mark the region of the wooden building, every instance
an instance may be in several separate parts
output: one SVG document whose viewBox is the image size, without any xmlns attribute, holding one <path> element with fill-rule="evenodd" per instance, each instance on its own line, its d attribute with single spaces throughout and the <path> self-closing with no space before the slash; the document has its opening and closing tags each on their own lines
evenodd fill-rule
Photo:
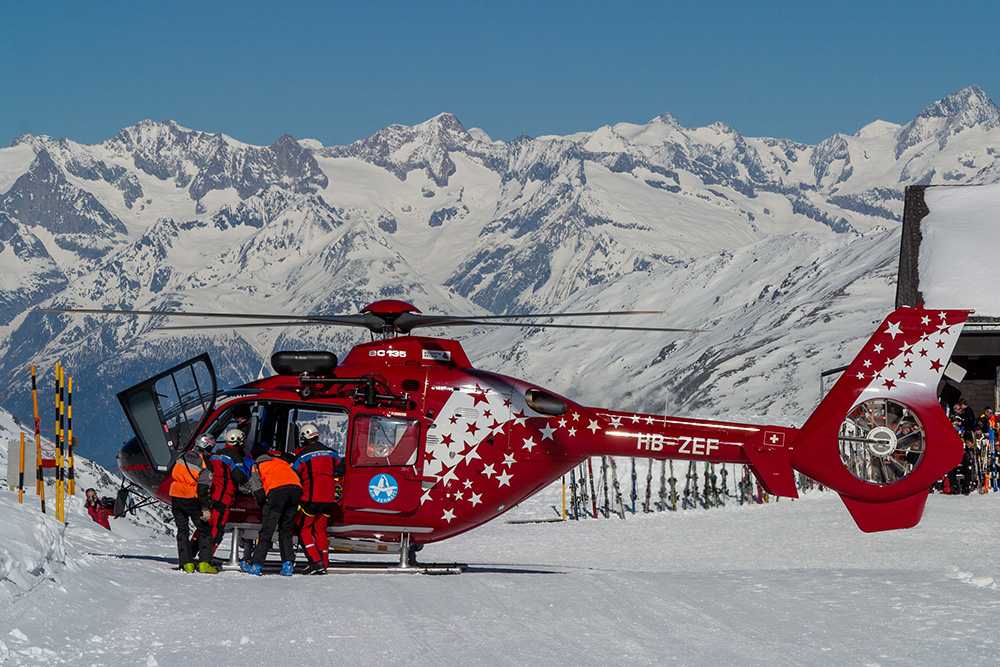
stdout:
<svg viewBox="0 0 1000 667">
<path fill-rule="evenodd" d="M 963 186 L 919 185 L 906 187 L 896 300 L 897 307 L 923 305 L 928 308 L 970 309 L 975 311 L 968 321 L 952 356 L 952 363 L 938 391 L 946 402 L 952 403 L 962 396 L 979 416 L 986 407 L 1000 408 L 998 389 L 1000 382 L 1000 184 Z"/>
</svg>

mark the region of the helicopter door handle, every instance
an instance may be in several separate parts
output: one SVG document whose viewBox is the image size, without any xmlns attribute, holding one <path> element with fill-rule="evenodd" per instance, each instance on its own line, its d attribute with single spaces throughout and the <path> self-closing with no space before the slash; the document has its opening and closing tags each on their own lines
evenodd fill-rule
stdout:
<svg viewBox="0 0 1000 667">
<path fill-rule="evenodd" d="M 433 482 L 437 481 L 437 478 L 413 474 L 402 474 L 403 480 L 410 481 L 429 482 Z"/>
</svg>

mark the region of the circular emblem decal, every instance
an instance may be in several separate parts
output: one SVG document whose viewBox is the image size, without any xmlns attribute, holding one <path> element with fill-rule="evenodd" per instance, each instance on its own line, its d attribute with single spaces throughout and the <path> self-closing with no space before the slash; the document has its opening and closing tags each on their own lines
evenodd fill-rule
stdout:
<svg viewBox="0 0 1000 667">
<path fill-rule="evenodd" d="M 398 490 L 398 486 L 394 477 L 388 474 L 379 474 L 372 478 L 369 483 L 369 492 L 372 499 L 379 503 L 387 503 L 391 501 L 396 497 Z"/>
</svg>

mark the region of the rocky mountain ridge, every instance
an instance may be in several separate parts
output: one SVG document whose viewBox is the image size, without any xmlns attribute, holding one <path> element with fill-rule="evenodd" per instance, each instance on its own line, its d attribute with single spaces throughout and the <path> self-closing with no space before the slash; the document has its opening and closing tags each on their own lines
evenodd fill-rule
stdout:
<svg viewBox="0 0 1000 667">
<path fill-rule="evenodd" d="M 426 310 L 461 314 L 559 310 L 580 299 L 617 309 L 635 289 L 655 295 L 661 309 L 680 301 L 658 285 L 755 244 L 791 252 L 781 239 L 802 233 L 824 239 L 834 254 L 871 243 L 882 228 L 898 225 L 905 184 L 980 182 L 999 172 L 1000 109 L 975 85 L 944 98 L 903 126 L 877 121 L 851 135 L 838 134 L 813 147 L 783 139 L 744 137 L 724 123 L 687 129 L 667 113 L 642 125 L 621 123 L 574 135 L 497 141 L 446 113 L 412 127 L 394 125 L 348 146 L 328 147 L 285 135 L 265 148 L 163 122 L 143 121 L 96 145 L 25 135 L 0 152 L 0 349 L 10 382 L 0 402 L 23 416 L 27 364 L 60 361 L 93 389 L 92 414 L 118 414 L 112 393 L 158 368 L 209 348 L 229 384 L 257 373 L 273 347 L 325 347 L 342 350 L 358 339 L 354 332 L 306 330 L 172 334 L 152 330 L 158 321 L 59 316 L 30 312 L 36 305 L 302 313 L 353 312 L 377 298 L 403 298 Z M 94 438 L 120 437 L 121 421 L 94 428 Z M 730 298 L 717 293 L 715 311 Z"/>
</svg>

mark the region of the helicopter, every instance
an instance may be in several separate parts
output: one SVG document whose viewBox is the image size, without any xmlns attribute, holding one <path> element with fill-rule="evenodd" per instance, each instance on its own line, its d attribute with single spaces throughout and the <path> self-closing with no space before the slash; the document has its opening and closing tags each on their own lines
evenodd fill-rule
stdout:
<svg viewBox="0 0 1000 667">
<path fill-rule="evenodd" d="M 346 461 L 339 506 L 330 521 L 331 550 L 398 554 L 398 570 L 435 571 L 416 562 L 416 552 L 424 545 L 461 534 L 494 519 L 592 457 L 604 455 L 747 465 L 769 495 L 798 497 L 794 470 L 839 493 L 855 523 L 865 532 L 909 528 L 919 523 L 931 485 L 960 462 L 963 445 L 937 400 L 937 386 L 970 311 L 903 307 L 891 313 L 800 428 L 681 418 L 585 406 L 530 382 L 475 368 L 457 339 L 413 335 L 419 327 L 494 325 L 689 331 L 695 330 L 567 324 L 525 324 L 528 315 L 469 317 L 426 315 L 405 301 L 381 300 L 352 315 L 312 315 L 291 318 L 280 315 L 74 309 L 47 309 L 55 312 L 244 319 L 249 323 L 158 327 L 162 329 L 227 328 L 280 324 L 356 326 L 371 330 L 373 340 L 356 345 L 343 359 L 328 351 L 275 352 L 270 359 L 275 375 L 220 391 L 210 357 L 206 352 L 120 392 L 118 398 L 135 435 L 117 454 L 123 476 L 151 497 L 169 503 L 169 472 L 175 460 L 203 433 L 217 438 L 236 425 L 237 414 L 251 417 L 245 444 L 248 456 L 267 450 L 288 453 L 298 447 L 298 430 L 307 423 L 316 424 L 323 442 Z M 238 494 L 227 529 L 233 532 L 232 563 L 239 537 L 254 534 L 261 514 L 250 496 Z M 610 313 L 572 313 L 546 317 L 571 317 Z"/>
</svg>

